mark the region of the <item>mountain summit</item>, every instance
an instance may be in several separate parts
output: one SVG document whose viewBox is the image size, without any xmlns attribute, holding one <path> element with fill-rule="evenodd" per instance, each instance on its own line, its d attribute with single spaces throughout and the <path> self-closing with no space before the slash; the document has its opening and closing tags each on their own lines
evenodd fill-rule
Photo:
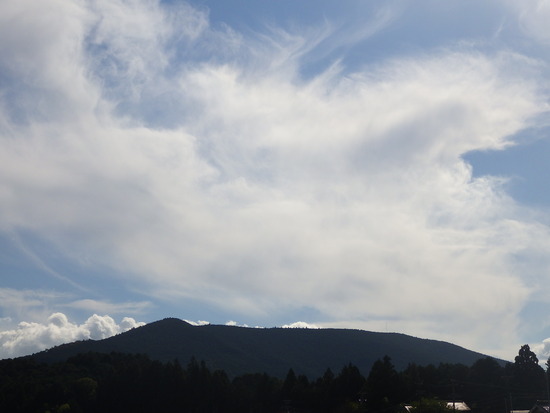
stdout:
<svg viewBox="0 0 550 413">
<path fill-rule="evenodd" d="M 184 365 L 194 356 L 197 360 L 204 360 L 211 369 L 223 369 L 232 377 L 246 373 L 265 373 L 283 378 L 291 367 L 298 374 L 314 377 L 320 377 L 327 368 L 337 371 L 350 362 L 365 372 L 369 371 L 373 363 L 388 354 L 397 370 L 402 370 L 410 363 L 421 365 L 445 363 L 459 363 L 470 365 L 477 360 L 487 356 L 450 343 L 412 337 L 404 334 L 372 332 L 360 330 L 337 329 L 252 328 L 218 325 L 195 326 L 175 318 L 166 318 L 106 339 L 96 341 L 90 340 L 66 344 L 32 355 L 39 361 L 52 362 L 65 360 L 74 355 L 91 351 L 103 353 L 117 352 L 146 354 L 152 359 L 165 362 L 177 359 Z"/>
</svg>

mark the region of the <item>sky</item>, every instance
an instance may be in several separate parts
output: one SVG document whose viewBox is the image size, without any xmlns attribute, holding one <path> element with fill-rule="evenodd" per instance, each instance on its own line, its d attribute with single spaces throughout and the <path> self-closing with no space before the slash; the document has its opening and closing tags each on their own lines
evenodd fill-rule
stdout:
<svg viewBox="0 0 550 413">
<path fill-rule="evenodd" d="M 0 358 L 17 357 L 72 340 L 104 338 L 168 316 L 193 322 L 267 327 L 309 326 L 391 332 L 447 341 L 493 356 L 512 361 L 522 344 L 529 344 L 542 362 L 550 357 L 550 194 L 545 183 L 550 172 L 550 29 L 550 0 L 371 0 L 254 0 L 7 0 L 0 2 Z"/>
</svg>

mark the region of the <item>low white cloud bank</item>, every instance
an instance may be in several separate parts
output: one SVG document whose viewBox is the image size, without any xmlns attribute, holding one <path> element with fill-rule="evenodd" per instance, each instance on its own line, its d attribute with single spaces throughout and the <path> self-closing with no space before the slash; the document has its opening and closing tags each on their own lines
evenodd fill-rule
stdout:
<svg viewBox="0 0 550 413">
<path fill-rule="evenodd" d="M 318 329 L 322 327 L 317 326 L 317 325 L 301 321 L 298 321 L 290 324 L 284 325 L 283 324 L 282 328 L 299 328 L 314 329 Z"/>
<path fill-rule="evenodd" d="M 82 324 L 71 323 L 64 313 L 53 313 L 45 323 L 27 322 L 20 322 L 15 330 L 0 331 L 0 358 L 11 358 L 31 354 L 64 343 L 87 339 L 98 340 L 106 338 L 146 324 L 125 316 L 118 325 L 111 316 L 100 316 L 95 314 L 90 317 Z"/>
<path fill-rule="evenodd" d="M 200 326 L 209 325 L 210 323 L 209 321 L 201 320 L 196 321 L 188 320 L 184 319 L 183 321 L 187 322 L 187 323 L 192 325 L 195 326 Z"/>
<path fill-rule="evenodd" d="M 210 28 L 207 13 L 182 2 L 168 6 L 163 2 L 20 0 L 0 3 L 0 151 L 0 230 L 27 232 L 55 246 L 70 259 L 111 269 L 127 278 L 131 288 L 159 300 L 195 300 L 216 310 L 251 316 L 259 324 L 272 325 L 270 317 L 287 319 L 302 308 L 315 309 L 323 325 L 338 322 L 345 326 L 372 328 L 390 319 L 394 330 L 421 336 L 446 339 L 477 348 L 496 349 L 508 342 L 516 342 L 521 307 L 546 282 L 550 244 L 549 228 L 507 195 L 502 177 L 472 178 L 472 168 L 461 157 L 470 150 L 499 150 L 513 143 L 513 135 L 536 124 L 537 118 L 548 110 L 538 62 L 506 49 L 487 53 L 462 44 L 405 57 L 395 56 L 346 75 L 337 63 L 310 80 L 302 77 L 300 69 L 318 40 L 314 30 L 296 34 L 277 30 L 251 37 L 226 27 Z M 84 337 L 110 330 L 111 323 L 74 327 L 55 318 L 45 326 L 29 324 L 5 335 L 5 351 L 32 332 L 47 345 L 60 335 Z M 398 22 L 386 19 L 363 32 L 370 38 L 374 31 Z M 86 308 L 96 304 L 81 300 L 74 304 Z"/>
</svg>

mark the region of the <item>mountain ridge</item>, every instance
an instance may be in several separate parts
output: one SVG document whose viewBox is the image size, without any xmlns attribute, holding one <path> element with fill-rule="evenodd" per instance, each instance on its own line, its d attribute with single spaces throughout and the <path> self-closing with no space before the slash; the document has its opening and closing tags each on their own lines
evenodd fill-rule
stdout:
<svg viewBox="0 0 550 413">
<path fill-rule="evenodd" d="M 146 354 L 152 359 L 164 362 L 177 360 L 185 364 L 193 358 L 204 361 L 209 368 L 225 370 L 231 377 L 249 373 L 264 373 L 283 378 L 291 367 L 298 374 L 304 374 L 309 377 L 319 377 L 329 368 L 336 372 L 350 362 L 366 373 L 375 361 L 389 355 L 397 370 L 403 370 L 410 363 L 422 365 L 445 363 L 458 363 L 470 365 L 486 355 L 447 342 L 413 337 L 400 333 L 386 333 L 347 329 L 254 328 L 211 324 L 195 326 L 176 318 L 165 318 L 102 340 L 87 340 L 64 344 L 30 356 L 41 362 L 63 361 L 76 354 L 90 352 L 109 353 L 113 352 Z"/>
</svg>

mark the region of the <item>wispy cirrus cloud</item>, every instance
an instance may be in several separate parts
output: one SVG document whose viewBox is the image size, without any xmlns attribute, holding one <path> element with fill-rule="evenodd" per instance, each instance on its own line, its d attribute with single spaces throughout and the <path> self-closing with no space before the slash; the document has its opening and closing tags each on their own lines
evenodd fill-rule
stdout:
<svg viewBox="0 0 550 413">
<path fill-rule="evenodd" d="M 372 328 L 388 318 L 399 331 L 495 349 L 505 340 L 516 341 L 519 313 L 535 285 L 517 271 L 517 261 L 528 251 L 549 251 L 547 226 L 507 195 L 502 177 L 473 178 L 471 166 L 462 159 L 467 151 L 503 149 L 547 110 L 539 62 L 508 50 L 486 52 L 463 44 L 371 62 L 352 72 L 336 63 L 319 69 L 313 77 L 302 76 L 302 66 L 319 58 L 317 47 L 332 40 L 336 49 L 342 45 L 331 25 L 301 33 L 275 29 L 264 33 L 239 33 L 225 26 L 211 27 L 207 12 L 185 3 L 103 1 L 65 4 L 27 1 L 1 4 L 0 44 L 0 76 L 11 79 L 0 95 L 0 177 L 0 229 L 29 232 L 55 246 L 73 261 L 84 255 L 90 264 L 112 269 L 115 275 L 155 301 L 197 300 L 204 306 L 253 318 L 255 324 L 273 324 L 269 318 L 298 319 L 287 315 L 306 307 L 316 309 L 319 324 Z M 105 314 L 147 310 L 149 302 L 110 303 L 85 296 L 65 304 L 91 311 L 105 307 Z M 374 17 L 370 32 L 356 35 L 362 40 L 396 22 L 398 14 L 387 12 Z M 546 260 L 531 263 L 538 271 Z M 34 28 L 28 34 L 16 25 Z"/>
<path fill-rule="evenodd" d="M 152 303 L 147 301 L 137 302 L 120 302 L 114 303 L 100 300 L 88 299 L 79 299 L 65 304 L 66 307 L 82 310 L 94 313 L 101 313 L 114 315 L 115 314 L 142 314 L 152 307 Z"/>
<path fill-rule="evenodd" d="M 0 310 L 4 316 L 4 320 L 10 324 L 15 320 L 40 319 L 51 313 L 54 303 L 67 299 L 70 296 L 67 294 L 53 291 L 35 290 L 30 289 L 24 290 L 9 288 L 0 288 Z"/>
<path fill-rule="evenodd" d="M 88 313 L 99 313 L 117 315 L 123 314 L 138 315 L 142 314 L 151 307 L 151 303 L 146 301 L 136 302 L 124 302 L 122 301 L 115 303 L 105 300 L 98 300 L 87 298 L 75 300 L 74 294 L 51 290 L 0 288 L 0 311 L 7 316 L 3 320 L 13 326 L 13 320 L 25 320 L 25 322 L 40 322 L 46 319 L 57 308 L 69 309 L 81 311 Z"/>
<path fill-rule="evenodd" d="M 545 22 L 550 16 L 550 3 L 546 0 L 536 0 L 527 4 L 510 1 L 507 2 L 508 5 L 519 13 L 519 24 L 521 29 L 525 34 L 546 45 L 550 45 L 550 36 L 545 28 Z"/>
</svg>

